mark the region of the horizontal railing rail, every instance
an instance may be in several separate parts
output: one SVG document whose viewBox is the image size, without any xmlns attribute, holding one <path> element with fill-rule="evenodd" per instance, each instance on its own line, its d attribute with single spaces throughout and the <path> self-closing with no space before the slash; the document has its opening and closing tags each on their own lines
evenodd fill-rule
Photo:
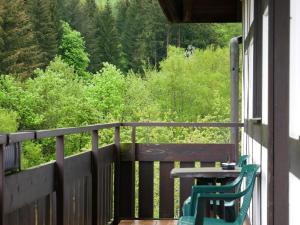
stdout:
<svg viewBox="0 0 300 225">
<path fill-rule="evenodd" d="M 244 123 L 209 123 L 211 122 L 205 123 L 201 123 L 179 122 L 137 122 L 127 122 L 123 123 L 118 123 L 98 124 L 86 126 L 78 127 L 62 128 L 46 130 L 29 131 L 25 131 L 14 133 L 4 134 L 0 134 L 0 144 L 6 144 L 19 142 L 31 140 L 36 140 L 40 139 L 65 135 L 77 134 L 86 132 L 90 132 L 96 130 L 108 129 L 118 127 L 188 127 L 193 128 L 191 127 L 198 128 L 232 128 L 237 127 L 239 128 L 244 127 Z"/>
<path fill-rule="evenodd" d="M 121 126 L 140 127 L 225 127 L 223 128 L 228 127 L 228 128 L 235 127 L 242 127 L 245 125 L 242 123 L 229 123 L 223 122 L 225 123 L 219 122 L 221 123 L 217 123 L 209 122 L 205 123 L 181 122 L 139 122 L 131 122 L 127 123 L 121 123 Z"/>
<path fill-rule="evenodd" d="M 147 123 L 143 122 L 135 123 L 119 123 L 101 124 L 79 127 L 48 130 L 26 131 L 0 135 L 0 225 L 15 224 L 43 224 L 56 225 L 71 224 L 96 225 L 113 223 L 118 224 L 120 218 L 136 218 L 135 210 L 138 209 L 138 218 L 154 218 L 154 162 L 159 162 L 159 195 L 161 199 L 159 203 L 159 218 L 174 218 L 175 187 L 174 180 L 170 178 L 170 171 L 178 161 L 180 167 L 193 167 L 198 161 L 203 166 L 214 166 L 216 161 L 224 161 L 229 157 L 234 160 L 238 146 L 231 144 L 165 144 L 137 143 L 136 134 L 138 127 L 170 127 L 203 128 L 238 128 L 243 127 L 243 123 L 161 123 L 157 122 Z M 30 169 L 5 176 L 4 165 L 4 146 L 10 144 L 38 140 L 52 137 L 56 138 L 56 161 Z M 89 132 L 91 136 L 91 150 L 71 157 L 65 157 L 64 136 Z M 105 147 L 99 147 L 99 130 L 114 129 L 114 142 Z M 179 188 L 180 192 L 179 198 L 180 204 L 188 196 L 193 180 L 189 179 L 181 179 Z M 132 131 L 130 144 L 121 144 L 120 137 L 120 127 L 131 127 Z M 136 199 L 138 196 L 138 205 L 135 205 Z M 134 195 L 137 187 L 138 195 Z M 135 180 L 140 180 L 137 186 Z M 138 168 L 134 165 L 138 162 Z"/>
</svg>

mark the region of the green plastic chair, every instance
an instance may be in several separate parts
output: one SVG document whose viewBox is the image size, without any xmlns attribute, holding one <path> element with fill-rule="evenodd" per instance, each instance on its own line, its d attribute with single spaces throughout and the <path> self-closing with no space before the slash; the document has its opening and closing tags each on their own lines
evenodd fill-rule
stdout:
<svg viewBox="0 0 300 225">
<path fill-rule="evenodd" d="M 240 185 L 243 177 L 242 172 L 235 180 L 225 185 L 221 186 L 222 187 L 228 192 L 235 192 L 240 190 Z M 182 209 L 182 215 L 184 216 L 188 216 L 192 215 L 191 212 L 191 196 L 190 196 L 184 201 Z M 237 164 L 238 167 L 242 167 L 243 168 L 246 164 L 247 166 L 247 159 L 250 157 L 247 155 L 242 155 L 239 160 Z M 201 185 L 199 189 L 195 185 L 193 188 L 193 192 L 194 196 L 197 196 L 198 192 L 197 193 L 198 189 L 200 191 L 202 190 Z M 230 207 L 234 206 L 234 201 L 230 201 L 232 202 L 227 202 L 224 204 L 228 207 Z"/>
<path fill-rule="evenodd" d="M 182 216 L 179 220 L 178 225 L 238 225 L 242 225 L 246 217 L 247 213 L 251 200 L 255 182 L 256 177 L 256 173 L 259 167 L 258 165 L 247 165 L 243 167 L 241 174 L 242 178 L 238 183 L 237 181 L 235 186 L 241 185 L 243 179 L 246 178 L 246 185 L 245 190 L 234 193 L 222 193 L 229 191 L 232 187 L 232 185 L 214 186 L 193 186 L 191 204 L 191 215 L 186 216 Z M 206 204 L 206 201 L 214 200 L 232 201 L 243 198 L 243 202 L 238 215 L 234 222 L 227 222 L 223 219 L 209 218 L 204 216 Z M 198 193 L 194 197 L 193 193 Z"/>
<path fill-rule="evenodd" d="M 238 167 L 242 167 L 246 165 L 247 165 L 247 159 L 250 157 L 247 155 L 241 155 L 239 160 L 237 164 Z"/>
</svg>

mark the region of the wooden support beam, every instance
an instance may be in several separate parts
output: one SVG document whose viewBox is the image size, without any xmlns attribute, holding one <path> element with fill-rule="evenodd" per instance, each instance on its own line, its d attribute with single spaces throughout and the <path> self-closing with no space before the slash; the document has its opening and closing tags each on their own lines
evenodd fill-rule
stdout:
<svg viewBox="0 0 300 225">
<path fill-rule="evenodd" d="M 5 192 L 4 187 L 4 181 L 5 177 L 4 172 L 5 168 L 4 167 L 4 144 L 0 144 L 0 225 L 4 225 L 4 196 Z"/>
<path fill-rule="evenodd" d="M 65 207 L 64 186 L 64 136 L 57 136 L 56 139 L 56 224 L 59 225 L 64 225 L 64 215 Z"/>
<path fill-rule="evenodd" d="M 115 127 L 115 134 L 114 139 L 116 154 L 116 158 L 114 170 L 115 175 L 114 180 L 114 225 L 118 225 L 120 221 L 119 211 L 120 201 L 120 159 L 120 126 L 116 126 L 118 127 Z"/>
<path fill-rule="evenodd" d="M 192 17 L 192 9 L 194 0 L 184 0 L 183 3 L 183 22 L 186 22 L 191 21 Z"/>
<path fill-rule="evenodd" d="M 98 157 L 98 146 L 99 141 L 98 130 L 94 130 L 93 132 L 92 130 L 92 225 L 97 225 L 99 216 L 98 217 L 99 210 L 99 206 L 98 201 L 99 203 L 98 183 L 99 185 L 98 179 L 99 175 L 98 177 L 99 166 L 98 163 L 99 161 L 97 155 Z"/>
</svg>

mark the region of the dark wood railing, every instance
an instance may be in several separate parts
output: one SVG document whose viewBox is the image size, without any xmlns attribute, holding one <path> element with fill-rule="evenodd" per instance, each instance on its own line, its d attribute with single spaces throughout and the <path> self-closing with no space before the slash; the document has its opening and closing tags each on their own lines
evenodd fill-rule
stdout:
<svg viewBox="0 0 300 225">
<path fill-rule="evenodd" d="M 116 123 L 110 124 L 97 125 L 75 128 L 68 128 L 44 131 L 24 132 L 0 136 L 0 225 L 21 225 L 25 224 L 40 225 L 88 225 L 117 224 L 121 218 L 135 218 L 135 209 L 138 208 L 138 218 L 153 218 L 154 198 L 154 162 L 159 162 L 159 218 L 174 218 L 174 180 L 170 178 L 170 171 L 174 166 L 174 162 L 180 162 L 180 167 L 192 167 L 197 162 L 201 162 L 201 166 L 211 166 L 218 162 L 227 160 L 228 155 L 235 160 L 237 150 L 234 144 L 154 144 L 136 143 L 136 127 L 144 126 L 167 127 L 243 127 L 241 123 Z M 56 137 L 56 161 L 17 173 L 5 176 L 4 169 L 4 146 L 8 144 L 30 140 L 36 140 L 50 137 Z M 83 132 L 90 132 L 92 139 L 92 150 L 70 157 L 64 157 L 64 136 Z M 104 147 L 99 147 L 99 137 L 98 132 L 104 129 L 114 129 L 114 143 Z M 180 182 L 180 204 L 190 193 L 193 180 L 183 178 Z M 120 130 L 121 126 L 132 127 L 132 143 L 125 144 L 120 142 Z M 136 197 L 138 197 L 138 206 L 134 205 Z M 138 189 L 138 196 L 135 196 L 136 188 Z M 136 187 L 136 179 L 138 179 L 138 187 Z M 139 169 L 136 177 L 136 169 Z M 138 161 L 138 168 L 135 167 Z"/>
</svg>

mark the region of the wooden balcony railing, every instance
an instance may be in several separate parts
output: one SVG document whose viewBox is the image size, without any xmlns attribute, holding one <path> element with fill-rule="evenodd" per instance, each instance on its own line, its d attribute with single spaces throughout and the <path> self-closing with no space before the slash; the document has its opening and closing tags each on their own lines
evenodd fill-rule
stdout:
<svg viewBox="0 0 300 225">
<path fill-rule="evenodd" d="M 217 162 L 226 161 L 229 155 L 234 160 L 237 154 L 237 147 L 233 144 L 164 144 L 136 143 L 136 127 L 144 126 L 161 127 L 218 127 L 222 128 L 243 127 L 241 123 L 116 123 L 110 124 L 97 125 L 75 128 L 69 128 L 43 131 L 25 132 L 0 136 L 0 225 L 21 225 L 25 224 L 40 225 L 88 225 L 117 224 L 121 218 L 135 218 L 135 210 L 139 211 L 137 218 L 154 218 L 154 162 L 159 162 L 159 218 L 174 218 L 174 207 L 175 197 L 174 180 L 170 178 L 170 171 L 174 166 L 174 162 L 179 162 L 181 167 L 193 167 L 196 162 L 201 162 L 201 166 L 212 166 Z M 5 176 L 4 169 L 4 145 L 30 140 L 36 140 L 50 137 L 56 137 L 56 161 L 17 173 Z M 92 150 L 70 157 L 65 157 L 64 148 L 64 136 L 77 133 L 90 132 L 92 139 Z M 114 143 L 104 147 L 99 147 L 99 132 L 104 129 L 114 129 Z M 193 180 L 183 178 L 180 182 L 179 198 L 181 204 L 190 193 Z M 132 143 L 120 143 L 120 130 L 121 126 L 132 127 Z M 138 196 L 134 196 L 137 191 Z"/>
</svg>

